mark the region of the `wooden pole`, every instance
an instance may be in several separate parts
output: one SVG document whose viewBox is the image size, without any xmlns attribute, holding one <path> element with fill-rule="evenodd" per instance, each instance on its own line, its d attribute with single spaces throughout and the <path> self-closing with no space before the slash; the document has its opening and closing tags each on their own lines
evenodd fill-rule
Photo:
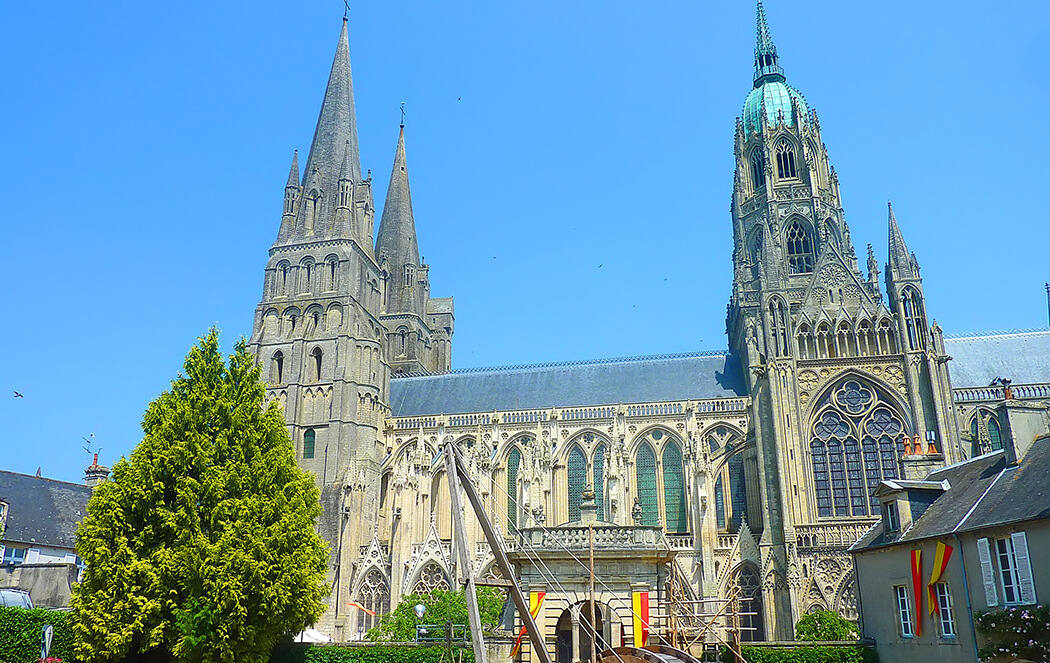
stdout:
<svg viewBox="0 0 1050 663">
<path fill-rule="evenodd" d="M 597 657 L 598 637 L 595 598 L 594 550 L 594 527 L 592 523 L 589 528 L 589 555 L 590 589 L 590 612 L 591 632 L 590 636 L 591 642 L 591 655 L 592 663 L 597 663 Z"/>
<path fill-rule="evenodd" d="M 454 454 L 455 468 L 462 480 L 462 489 L 472 506 L 498 565 L 505 578 L 513 581 L 515 576 L 500 542 L 485 512 L 481 501 L 469 477 L 457 447 L 451 442 L 445 446 L 446 452 Z M 532 648 L 541 663 L 552 663 L 535 621 L 530 612 L 528 603 L 515 581 L 510 588 L 510 595 L 529 635 Z"/>
<path fill-rule="evenodd" d="M 467 541 L 464 515 L 460 500 L 460 482 L 455 466 L 455 460 L 451 455 L 451 442 L 446 447 L 446 470 L 449 487 L 453 521 L 455 525 L 456 547 L 460 561 L 459 572 L 465 576 L 465 596 L 472 637 L 472 645 L 477 663 L 486 663 L 484 638 L 477 600 L 473 568 L 467 548 Z"/>
</svg>

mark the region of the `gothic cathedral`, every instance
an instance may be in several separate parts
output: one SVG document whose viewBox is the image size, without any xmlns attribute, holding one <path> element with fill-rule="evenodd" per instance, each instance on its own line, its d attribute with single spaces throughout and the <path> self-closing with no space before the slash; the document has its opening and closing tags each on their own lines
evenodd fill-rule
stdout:
<svg viewBox="0 0 1050 663">
<path fill-rule="evenodd" d="M 752 600 L 747 639 L 792 639 L 794 622 L 805 612 L 827 608 L 857 618 L 855 583 L 847 548 L 880 517 L 873 490 L 883 479 L 913 478 L 995 448 L 1000 435 L 989 405 L 1002 395 L 986 385 L 993 369 L 989 358 L 1022 347 L 1050 348 L 1046 332 L 949 338 L 928 317 L 918 261 L 908 250 L 891 207 L 888 220 L 889 252 L 882 285 L 870 243 L 862 275 L 817 115 L 786 79 L 759 0 L 754 83 L 736 125 L 732 215 L 733 282 L 726 322 L 730 350 L 525 367 L 453 370 L 450 364 L 454 317 L 452 298 L 431 298 L 427 267 L 419 258 L 402 125 L 377 233 L 370 174 L 362 176 L 345 19 L 305 169 L 293 157 L 277 239 L 271 247 L 250 345 L 268 383 L 267 395 L 285 414 L 300 465 L 314 474 L 324 503 L 320 531 L 330 546 L 330 605 L 318 628 L 341 640 L 358 639 L 406 594 L 454 587 L 466 568 L 479 577 L 500 576 L 476 521 L 468 521 L 470 560 L 456 560 L 441 445 L 452 440 L 463 450 L 475 485 L 509 549 L 519 545 L 519 531 L 580 522 L 583 503 L 591 499 L 603 528 L 656 527 L 673 558 L 665 572 L 678 592 L 693 599 L 717 599 L 735 592 Z M 574 599 L 553 592 L 537 619 L 553 631 Z M 1032 396 L 1046 399 L 1050 374 L 1024 379 Z M 997 357 L 996 374 L 1024 357 Z"/>
</svg>

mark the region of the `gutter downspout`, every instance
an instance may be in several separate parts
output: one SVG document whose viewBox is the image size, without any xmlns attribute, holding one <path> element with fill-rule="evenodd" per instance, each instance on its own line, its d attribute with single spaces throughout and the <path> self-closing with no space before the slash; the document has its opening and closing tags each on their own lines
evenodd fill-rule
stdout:
<svg viewBox="0 0 1050 663">
<path fill-rule="evenodd" d="M 977 636 L 972 605 L 968 585 L 964 554 L 964 548 L 957 534 L 953 532 L 952 535 L 959 549 L 959 560 L 961 571 L 964 592 L 966 599 L 966 604 L 967 612 L 973 636 L 973 643 L 974 657 L 975 662 L 980 660 L 979 655 L 979 650 L 977 644 Z"/>
</svg>

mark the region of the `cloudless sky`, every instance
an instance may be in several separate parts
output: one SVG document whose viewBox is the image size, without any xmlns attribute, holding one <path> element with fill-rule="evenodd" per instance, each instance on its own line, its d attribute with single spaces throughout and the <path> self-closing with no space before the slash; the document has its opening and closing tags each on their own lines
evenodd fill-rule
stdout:
<svg viewBox="0 0 1050 663">
<path fill-rule="evenodd" d="M 732 281 L 730 204 L 734 121 L 752 84 L 756 8 L 751 0 L 627 2 L 358 1 L 351 3 L 350 38 L 363 168 L 373 170 L 376 207 L 381 208 L 396 143 L 400 101 L 406 101 L 408 162 L 421 252 L 431 266 L 432 295 L 455 297 L 454 368 L 724 349 L 724 315 Z M 170 385 L 195 338 L 217 323 L 226 348 L 250 330 L 269 248 L 278 230 L 284 185 L 293 150 L 306 157 L 340 28 L 342 2 L 6 2 L 0 12 L 0 184 L 4 310 L 0 343 L 0 468 L 79 482 L 88 459 L 82 438 L 92 434 L 108 466 L 139 441 L 145 405 Z M 886 262 L 886 201 L 891 198 L 907 242 L 922 264 L 930 313 L 949 334 L 1046 326 L 1048 147 L 1050 7 L 1046 2 L 767 0 L 767 14 L 787 78 L 817 111 L 832 161 L 839 172 L 846 215 L 862 263 L 868 241 Z"/>
</svg>

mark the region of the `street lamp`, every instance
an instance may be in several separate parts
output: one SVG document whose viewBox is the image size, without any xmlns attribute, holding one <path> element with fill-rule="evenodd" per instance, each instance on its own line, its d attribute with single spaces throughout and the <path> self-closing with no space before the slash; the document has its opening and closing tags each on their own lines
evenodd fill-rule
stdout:
<svg viewBox="0 0 1050 663">
<path fill-rule="evenodd" d="M 416 635 L 416 640 L 418 643 L 419 629 L 419 623 L 422 619 L 426 611 L 426 606 L 421 603 L 414 606 L 413 611 L 417 618 Z"/>
</svg>

